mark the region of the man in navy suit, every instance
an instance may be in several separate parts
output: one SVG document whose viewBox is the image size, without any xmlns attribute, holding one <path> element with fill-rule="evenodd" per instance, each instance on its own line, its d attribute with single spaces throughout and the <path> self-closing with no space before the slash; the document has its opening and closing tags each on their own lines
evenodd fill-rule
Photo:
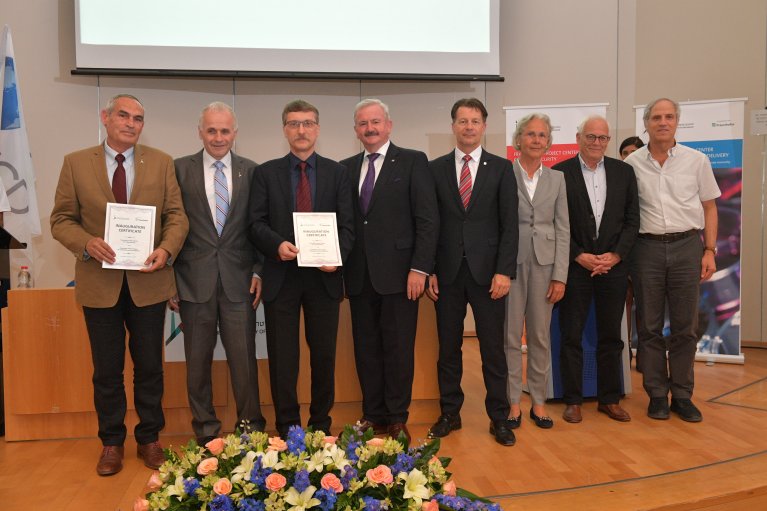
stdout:
<svg viewBox="0 0 767 511">
<path fill-rule="evenodd" d="M 518 244 L 518 204 L 517 187 L 511 161 L 484 151 L 481 145 L 486 126 L 487 110 L 477 98 L 458 99 L 451 110 L 452 128 L 456 141 L 456 150 L 428 163 L 436 186 L 440 218 L 440 225 L 435 272 L 430 279 L 427 294 L 435 302 L 439 342 L 438 375 L 441 415 L 429 432 L 430 437 L 443 437 L 461 427 L 460 410 L 465 397 L 461 389 L 463 322 L 469 303 L 473 310 L 482 361 L 483 376 L 487 391 L 485 405 L 490 421 L 490 432 L 501 445 L 514 445 L 515 438 L 508 422 L 510 407 L 506 392 L 507 366 L 504 347 L 506 298 L 515 274 Z"/>
<path fill-rule="evenodd" d="M 639 227 L 637 184 L 633 168 L 624 162 L 604 156 L 610 138 L 608 122 L 601 116 L 591 116 L 578 125 L 576 137 L 579 148 L 579 155 L 553 166 L 565 174 L 570 224 L 570 262 L 567 281 L 568 285 L 559 312 L 562 343 L 560 356 L 565 408 L 563 415 L 565 421 L 573 423 L 581 422 L 583 358 L 582 336 L 592 299 L 596 308 L 597 334 L 597 383 L 598 411 L 604 413 L 615 421 L 630 422 L 630 416 L 619 404 L 622 389 L 621 370 L 621 355 L 624 345 L 620 334 L 628 280 L 628 257 L 636 239 Z"/>
<path fill-rule="evenodd" d="M 414 370 L 414 352 L 419 300 L 424 291 L 427 277 L 433 268 L 438 226 L 437 200 L 425 153 L 395 146 L 390 140 L 392 125 L 387 105 L 376 99 L 365 99 L 355 107 L 354 131 L 366 150 L 340 162 L 348 168 L 355 215 L 355 243 L 344 272 L 346 291 L 350 301 L 357 372 L 363 396 L 363 415 L 359 423 L 363 430 L 372 427 L 378 433 L 387 433 L 396 439 L 401 432 L 410 438 L 406 425 L 411 398 Z"/>
<path fill-rule="evenodd" d="M 283 130 L 291 151 L 284 157 L 267 162 L 257 168 L 252 184 L 250 202 L 250 238 L 264 256 L 262 295 L 264 303 L 271 390 L 275 408 L 277 430 L 284 439 L 290 426 L 300 424 L 300 409 L 296 390 L 299 365 L 299 317 L 303 306 L 306 340 L 310 350 L 311 378 L 311 398 L 309 426 L 328 433 L 331 425 L 330 411 L 334 401 L 334 372 L 336 339 L 339 315 L 339 304 L 343 296 L 343 284 L 340 268 L 335 266 L 299 267 L 296 260 L 299 249 L 295 244 L 293 212 L 335 212 L 341 256 L 345 260 L 354 244 L 354 223 L 351 196 L 346 169 L 336 162 L 318 155 L 314 149 L 320 128 L 318 108 L 302 100 L 295 100 L 286 105 L 282 113 Z"/>
</svg>

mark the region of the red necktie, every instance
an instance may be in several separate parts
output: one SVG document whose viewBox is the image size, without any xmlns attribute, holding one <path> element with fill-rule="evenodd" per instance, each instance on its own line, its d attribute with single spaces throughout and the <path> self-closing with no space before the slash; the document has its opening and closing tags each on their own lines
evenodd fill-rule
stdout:
<svg viewBox="0 0 767 511">
<path fill-rule="evenodd" d="M 312 212 L 312 205 L 311 190 L 307 172 L 307 163 L 302 161 L 299 164 L 300 175 L 298 184 L 296 188 L 296 212 Z"/>
<path fill-rule="evenodd" d="M 117 167 L 114 173 L 112 183 L 112 190 L 116 201 L 123 204 L 127 203 L 127 197 L 126 174 L 123 164 L 125 157 L 123 154 L 117 154 L 115 158 L 117 162 Z"/>
<path fill-rule="evenodd" d="M 467 154 L 463 158 L 463 165 L 461 171 L 459 182 L 459 193 L 465 209 L 467 208 L 471 197 L 472 183 L 471 175 L 468 163 L 471 159 L 471 156 Z"/>
</svg>

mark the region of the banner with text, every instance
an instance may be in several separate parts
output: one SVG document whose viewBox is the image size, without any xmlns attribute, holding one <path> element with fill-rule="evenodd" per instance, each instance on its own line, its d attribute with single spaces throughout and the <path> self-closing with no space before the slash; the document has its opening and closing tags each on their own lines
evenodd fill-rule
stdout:
<svg viewBox="0 0 767 511">
<path fill-rule="evenodd" d="M 740 348 L 740 293 L 741 201 L 745 98 L 731 99 L 680 103 L 681 113 L 676 135 L 678 142 L 700 151 L 708 156 L 722 194 L 717 201 L 718 217 L 717 254 L 716 259 L 717 271 L 711 279 L 701 284 L 699 319 L 699 332 L 701 336 L 697 349 L 698 360 L 719 359 L 725 361 L 741 362 L 743 358 Z M 643 119 L 644 106 L 635 106 L 636 131 L 647 142 Z"/>
<path fill-rule="evenodd" d="M 519 152 L 513 148 L 513 135 L 519 120 L 529 114 L 537 112 L 547 114 L 550 118 L 552 126 L 552 146 L 542 159 L 543 165 L 550 167 L 559 162 L 574 157 L 578 152 L 578 147 L 576 141 L 577 126 L 587 117 L 591 115 L 606 116 L 607 103 L 594 103 L 592 104 L 551 105 L 513 107 L 515 106 L 504 107 L 506 114 L 506 136 L 507 158 L 512 161 L 519 157 Z"/>
</svg>

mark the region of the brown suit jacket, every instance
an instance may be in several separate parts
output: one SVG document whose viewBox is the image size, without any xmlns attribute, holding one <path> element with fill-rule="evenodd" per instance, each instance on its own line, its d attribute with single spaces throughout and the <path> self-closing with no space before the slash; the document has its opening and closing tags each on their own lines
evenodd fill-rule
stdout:
<svg viewBox="0 0 767 511">
<path fill-rule="evenodd" d="M 107 269 L 102 269 L 101 263 L 92 258 L 84 258 L 85 244 L 93 237 L 104 237 L 107 202 L 115 202 L 106 168 L 104 146 L 100 145 L 69 154 L 64 159 L 50 220 L 52 236 L 72 252 L 77 259 L 75 267 L 76 297 L 78 303 L 87 307 L 102 308 L 114 306 L 117 302 L 124 275 L 126 275 L 132 299 L 137 306 L 145 306 L 166 300 L 176 293 L 173 270 L 170 265 L 152 273 Z M 169 261 L 173 261 L 181 249 L 189 227 L 176 177 L 172 158 L 159 150 L 136 144 L 134 151 L 134 165 L 135 175 L 129 203 L 156 206 L 155 248 L 164 248 L 170 255 Z"/>
</svg>

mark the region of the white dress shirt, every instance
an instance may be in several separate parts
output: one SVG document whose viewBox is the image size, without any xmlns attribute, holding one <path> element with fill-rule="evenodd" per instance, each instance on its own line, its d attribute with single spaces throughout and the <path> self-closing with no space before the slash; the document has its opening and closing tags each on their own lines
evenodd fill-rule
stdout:
<svg viewBox="0 0 767 511">
<path fill-rule="evenodd" d="M 472 181 L 472 190 L 476 180 L 477 171 L 483 147 L 479 146 L 470 153 L 471 159 L 468 163 L 469 168 Z M 460 149 L 456 148 L 454 154 L 455 154 L 456 174 L 457 183 L 460 183 L 461 170 L 462 170 L 464 164 L 463 159 L 466 153 L 463 153 Z"/>
<path fill-rule="evenodd" d="M 216 170 L 214 164 L 217 160 L 203 149 L 203 163 L 205 187 L 206 195 L 213 220 L 215 225 L 216 213 L 216 206 L 215 183 L 214 178 Z M 223 172 L 227 182 L 227 188 L 229 195 L 228 200 L 231 206 L 232 186 L 231 150 L 220 160 L 224 165 Z"/>
<path fill-rule="evenodd" d="M 604 163 L 604 157 L 599 161 L 594 169 L 590 168 L 585 162 L 579 153 L 579 158 L 582 173 L 591 205 L 592 211 L 594 215 L 596 224 L 596 233 L 593 233 L 598 236 L 602 216 L 603 216 L 607 192 L 606 173 Z"/>
<path fill-rule="evenodd" d="M 708 157 L 699 151 L 677 143 L 668 152 L 668 157 L 662 166 L 650 155 L 649 146 L 643 147 L 631 154 L 626 160 L 634 169 L 638 186 L 640 214 L 640 233 L 660 234 L 684 232 L 693 229 L 704 229 L 705 223 L 702 202 L 714 199 L 721 195 Z"/>
<path fill-rule="evenodd" d="M 122 153 L 125 158 L 123 165 L 125 171 L 126 183 L 126 194 L 127 202 L 130 202 L 131 194 L 135 176 L 134 163 L 134 146 Z M 110 147 L 105 140 L 104 144 L 105 152 L 105 158 L 109 182 L 111 186 L 116 169 L 118 165 L 115 158 L 119 153 Z"/>
<path fill-rule="evenodd" d="M 542 163 L 539 167 L 534 173 L 531 179 L 528 173 L 520 163 L 520 168 L 522 168 L 522 173 L 524 184 L 527 190 L 529 198 L 532 201 L 534 197 L 540 177 L 542 173 Z"/>
<path fill-rule="evenodd" d="M 386 154 L 391 143 L 389 140 L 375 152 L 379 155 L 373 162 L 375 170 L 374 184 L 377 180 L 384 162 Z M 358 191 L 361 191 L 362 185 L 367 174 L 368 166 L 368 157 L 371 153 L 365 150 L 361 166 L 360 177 L 358 185 Z"/>
</svg>

